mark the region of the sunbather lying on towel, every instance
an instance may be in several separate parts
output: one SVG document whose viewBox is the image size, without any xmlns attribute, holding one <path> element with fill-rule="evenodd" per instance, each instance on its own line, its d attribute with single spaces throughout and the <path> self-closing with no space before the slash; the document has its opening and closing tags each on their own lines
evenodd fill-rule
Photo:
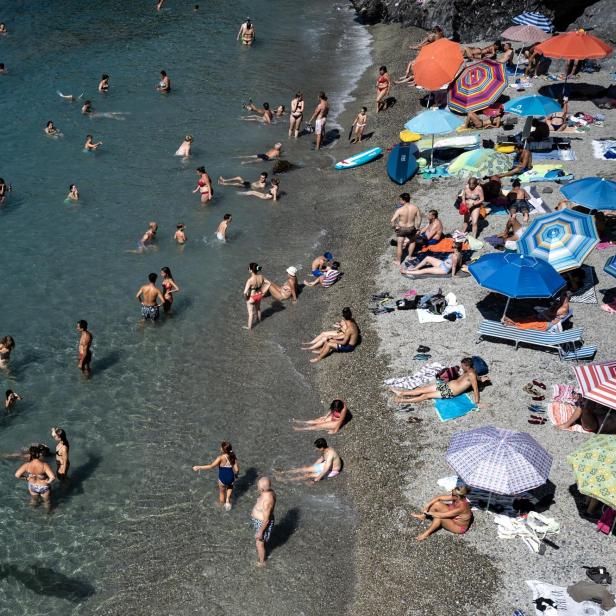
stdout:
<svg viewBox="0 0 616 616">
<path fill-rule="evenodd" d="M 416 537 L 416 541 L 421 541 L 426 539 L 440 528 L 443 528 L 455 534 L 462 534 L 466 533 L 472 521 L 473 516 L 467 496 L 469 489 L 465 486 L 454 488 L 450 494 L 439 496 L 433 499 L 423 508 L 422 512 L 418 514 L 412 512 L 410 515 L 419 520 L 427 520 L 431 521 L 431 525 L 427 530 Z"/>
<path fill-rule="evenodd" d="M 564 318 L 570 314 L 570 301 L 571 293 L 567 291 L 562 293 L 550 307 L 545 312 L 527 317 L 518 317 L 514 320 L 505 316 L 501 319 L 504 325 L 516 327 L 522 329 L 531 329 L 545 331 L 552 327 L 559 325 Z"/>
<path fill-rule="evenodd" d="M 430 399 L 450 399 L 472 389 L 475 404 L 479 404 L 480 398 L 478 383 L 478 376 L 474 369 L 472 359 L 467 357 L 461 360 L 461 366 L 462 372 L 458 378 L 447 382 L 441 379 L 437 378 L 435 382 L 432 382 L 412 390 L 407 390 L 391 388 L 391 391 L 396 394 L 395 402 L 402 403 L 416 403 Z"/>
<path fill-rule="evenodd" d="M 420 277 L 423 275 L 438 276 L 449 276 L 454 277 L 460 269 L 462 265 L 462 243 L 456 243 L 454 246 L 454 252 L 449 254 L 444 260 L 429 256 L 426 256 L 418 265 L 408 268 L 401 267 L 400 271 L 403 275 L 411 277 L 415 276 Z"/>
<path fill-rule="evenodd" d="M 602 434 L 616 434 L 616 414 L 610 413 L 610 409 L 604 406 L 587 399 L 581 398 L 581 395 L 578 400 L 574 414 L 565 422 L 556 426 L 557 428 L 568 429 L 575 424 L 580 424 L 585 431 L 596 433 L 600 430 Z"/>
</svg>

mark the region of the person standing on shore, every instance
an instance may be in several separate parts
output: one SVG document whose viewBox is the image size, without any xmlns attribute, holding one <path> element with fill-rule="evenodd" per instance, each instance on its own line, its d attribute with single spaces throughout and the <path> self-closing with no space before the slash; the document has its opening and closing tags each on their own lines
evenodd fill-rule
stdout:
<svg viewBox="0 0 616 616">
<path fill-rule="evenodd" d="M 329 110 L 329 105 L 328 98 L 324 92 L 320 92 L 319 97 L 319 101 L 308 123 L 310 125 L 314 121 L 316 140 L 315 150 L 320 150 L 325 132 L 325 127 Z"/>
<path fill-rule="evenodd" d="M 255 29 L 249 17 L 247 17 L 245 22 L 241 26 L 237 36 L 236 40 L 242 40 L 243 45 L 251 46 L 255 39 Z"/>
<path fill-rule="evenodd" d="M 367 109 L 364 105 L 361 110 L 357 115 L 354 121 L 353 126 L 353 137 L 350 141 L 350 143 L 361 143 L 363 137 L 363 133 L 367 124 Z"/>
<path fill-rule="evenodd" d="M 234 482 L 238 476 L 240 471 L 238 462 L 230 442 L 223 441 L 220 447 L 221 453 L 212 463 L 205 465 L 196 465 L 192 467 L 193 471 L 198 472 L 202 470 L 209 470 L 216 467 L 218 468 L 219 501 L 226 511 L 230 511 L 232 507 L 231 500 Z"/>
<path fill-rule="evenodd" d="M 297 92 L 291 102 L 290 109 L 290 114 L 289 137 L 298 138 L 304 113 L 305 101 L 301 92 Z"/>
<path fill-rule="evenodd" d="M 93 340 L 93 336 L 88 330 L 88 323 L 84 319 L 77 322 L 77 330 L 80 334 L 78 353 L 78 368 L 87 376 L 91 376 L 91 368 L 90 366 L 92 357 L 91 346 Z"/>
<path fill-rule="evenodd" d="M 52 427 L 51 432 L 52 437 L 56 442 L 56 449 L 55 453 L 57 468 L 56 474 L 58 479 L 62 481 L 66 480 L 70 465 L 69 456 L 69 443 L 65 431 L 59 427 Z"/>
<path fill-rule="evenodd" d="M 376 83 L 376 88 L 377 92 L 376 97 L 376 112 L 378 113 L 384 109 L 386 105 L 386 98 L 390 92 L 391 84 L 391 79 L 387 71 L 386 65 L 379 68 L 379 76 Z"/>
<path fill-rule="evenodd" d="M 160 290 L 155 285 L 158 276 L 154 273 L 150 273 L 148 276 L 149 283 L 142 286 L 136 294 L 136 298 L 141 304 L 141 315 L 143 321 L 148 320 L 154 321 L 159 318 L 160 310 L 159 311 L 160 305 L 164 304 L 165 300 Z"/>
<path fill-rule="evenodd" d="M 391 226 L 394 228 L 397 238 L 396 259 L 394 262 L 398 267 L 402 260 L 404 242 L 408 240 L 408 255 L 412 255 L 415 248 L 417 230 L 420 226 L 421 222 L 421 213 L 418 207 L 411 202 L 409 193 L 402 193 L 396 210 L 390 221 Z"/>
<path fill-rule="evenodd" d="M 257 566 L 264 567 L 267 556 L 266 549 L 266 545 L 270 538 L 274 523 L 274 513 L 276 502 L 276 493 L 271 487 L 271 483 L 269 477 L 261 477 L 257 484 L 259 495 L 251 513 L 252 525 L 255 532 L 255 541 L 258 561 Z"/>
</svg>

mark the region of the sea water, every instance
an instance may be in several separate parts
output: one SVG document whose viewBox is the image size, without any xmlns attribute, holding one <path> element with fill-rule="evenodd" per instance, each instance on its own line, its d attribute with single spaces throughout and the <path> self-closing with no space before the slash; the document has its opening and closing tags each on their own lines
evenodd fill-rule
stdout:
<svg viewBox="0 0 616 616">
<path fill-rule="evenodd" d="M 0 613 L 12 616 L 50 614 L 303 614 L 341 610 L 352 593 L 353 510 L 339 495 L 334 482 L 317 487 L 278 485 L 277 525 L 267 571 L 256 571 L 253 534 L 248 525 L 258 475 L 314 460 L 313 433 L 292 433 L 290 417 L 310 418 L 324 412 L 305 358 L 298 359 L 298 325 L 310 299 L 281 311 L 267 311 L 264 323 L 251 334 L 241 329 L 247 317 L 241 294 L 249 260 L 263 263 L 269 277 L 281 283 L 290 264 L 306 272 L 311 257 L 325 248 L 327 217 L 309 204 L 319 197 L 315 185 L 285 194 L 278 205 L 237 195 L 237 189 L 217 187 L 216 177 L 242 174 L 250 181 L 272 165 L 241 165 L 236 156 L 260 153 L 281 139 L 288 159 L 299 165 L 330 164 L 329 155 L 312 153 L 310 136 L 286 147 L 287 118 L 270 127 L 241 120 L 243 100 L 287 105 L 296 90 L 304 91 L 309 114 L 321 89 L 329 93 L 334 113 L 341 111 L 355 82 L 369 62 L 369 38 L 346 5 L 320 0 L 300 4 L 292 0 L 199 3 L 168 0 L 159 14 L 151 2 L 55 0 L 47 3 L 16 0 L 0 3 L 0 17 L 11 33 L 0 40 L 0 58 L 10 72 L 0 78 L 0 175 L 14 188 L 1 212 L 0 336 L 12 335 L 16 342 L 9 374 L 0 374 L 0 387 L 15 389 L 24 400 L 0 420 L 0 452 L 15 452 L 35 441 L 51 444 L 50 426 L 63 426 L 71 443 L 71 481 L 65 489 L 54 486 L 52 513 L 30 508 L 25 484 L 13 478 L 19 462 L 0 460 Z M 171 316 L 154 326 L 140 324 L 137 290 L 159 268 L 169 265 L 180 288 Z M 216 472 L 194 474 L 190 466 L 212 461 L 223 438 L 232 441 L 242 468 L 233 511 L 225 514 L 217 506 Z M 77 369 L 77 324 L 86 318 L 94 337 L 93 377 L 86 381 Z M 205 208 L 193 193 L 199 165 L 204 165 L 214 181 L 215 200 Z M 156 247 L 138 255 L 133 251 L 151 219 L 160 224 Z M 240 24 L 250 15 L 258 37 L 250 50 L 235 41 Z M 228 244 L 217 242 L 213 233 L 226 211 L 233 215 Z M 193 156 L 186 162 L 173 155 L 186 133 L 194 136 Z M 57 91 L 91 100 L 96 113 L 91 118 L 80 113 L 81 103 L 62 100 Z M 177 222 L 184 222 L 189 241 L 183 250 L 171 241 Z M 171 78 L 172 94 L 163 96 L 154 89 L 163 68 Z M 86 133 L 104 143 L 94 154 L 82 151 Z M 64 201 L 71 182 L 78 185 L 82 199 L 75 204 Z M 64 133 L 56 140 L 42 134 L 49 119 Z M 110 74 L 110 92 L 100 95 L 97 86 L 101 73 Z"/>
</svg>

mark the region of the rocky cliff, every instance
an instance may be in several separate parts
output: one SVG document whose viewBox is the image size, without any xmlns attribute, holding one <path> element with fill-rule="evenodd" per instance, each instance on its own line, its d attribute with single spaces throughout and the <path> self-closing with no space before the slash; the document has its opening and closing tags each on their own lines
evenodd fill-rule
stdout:
<svg viewBox="0 0 616 616">
<path fill-rule="evenodd" d="M 495 37 L 512 24 L 512 18 L 526 10 L 539 12 L 551 18 L 559 30 L 564 30 L 586 11 L 590 15 L 599 15 L 598 19 L 611 24 L 612 31 L 616 22 L 616 0 L 527 0 L 351 0 L 360 17 L 365 23 L 396 22 L 409 26 L 415 26 L 428 29 L 438 24 L 445 30 L 447 36 L 459 37 L 464 43 Z M 605 5 L 599 12 L 593 13 L 593 8 Z"/>
</svg>

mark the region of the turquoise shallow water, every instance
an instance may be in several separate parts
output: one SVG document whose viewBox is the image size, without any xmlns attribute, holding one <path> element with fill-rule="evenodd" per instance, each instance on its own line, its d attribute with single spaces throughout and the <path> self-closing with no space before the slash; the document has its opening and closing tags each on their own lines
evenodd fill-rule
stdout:
<svg viewBox="0 0 616 616">
<path fill-rule="evenodd" d="M 258 152 L 286 135 L 286 121 L 270 128 L 240 121 L 242 100 L 288 104 L 295 89 L 302 88 L 311 107 L 320 88 L 327 90 L 338 112 L 368 59 L 367 38 L 346 7 L 319 0 L 300 6 L 290 0 L 206 4 L 195 14 L 191 4 L 170 0 L 158 16 L 148 3 L 103 2 L 95 5 L 67 0 L 44 4 L 17 1 L 0 5 L 0 18 L 12 32 L 0 42 L 0 58 L 10 70 L 0 81 L 0 175 L 14 186 L 7 204 L 0 209 L 3 266 L 0 281 L 0 336 L 11 334 L 17 342 L 10 375 L 0 375 L 0 387 L 16 389 L 25 399 L 12 414 L 0 419 L 0 452 L 11 452 L 36 441 L 50 442 L 49 427 L 63 425 L 70 438 L 73 482 L 65 492 L 55 491 L 52 515 L 28 508 L 25 486 L 12 478 L 17 463 L 0 461 L 0 614 L 310 614 L 324 606 L 341 609 L 350 595 L 353 512 L 336 494 L 335 486 L 280 488 L 279 531 L 268 573 L 255 575 L 252 537 L 247 525 L 256 474 L 312 460 L 311 439 L 292 434 L 289 416 L 311 417 L 323 408 L 294 349 L 300 324 L 307 318 L 311 299 L 302 300 L 297 309 L 271 315 L 252 336 L 241 331 L 246 312 L 240 296 L 248 261 L 262 261 L 273 280 L 282 280 L 288 264 L 305 268 L 315 250 L 323 249 L 327 216 L 308 205 L 315 196 L 282 178 L 288 192 L 277 206 L 238 197 L 232 189 L 216 189 L 213 205 L 202 209 L 193 194 L 196 166 L 204 164 L 213 178 L 244 172 L 257 176 L 261 165 L 242 167 L 231 157 Z M 195 476 L 189 466 L 210 460 L 222 438 L 231 439 L 245 471 L 234 512 L 224 515 L 215 508 L 215 474 Z M 180 287 L 172 317 L 156 327 L 141 327 L 135 294 L 148 272 L 170 266 Z M 87 318 L 95 338 L 92 380 L 84 381 L 76 368 L 76 319 Z M 129 253 L 151 219 L 160 223 L 158 249 L 139 255 Z M 236 32 L 246 13 L 256 22 L 258 41 L 252 50 L 234 44 Z M 60 100 L 57 90 L 90 98 L 98 113 L 120 112 L 115 116 L 82 117 L 78 104 Z M 289 147 L 288 160 L 309 166 L 316 160 L 307 138 Z M 229 244 L 214 242 L 213 232 L 226 211 L 234 214 Z M 186 164 L 172 155 L 186 132 L 195 136 L 192 159 Z M 173 93 L 163 97 L 153 90 L 161 67 L 171 76 Z M 177 221 L 186 223 L 189 243 L 182 252 L 171 240 Z M 87 132 L 105 143 L 100 152 L 85 154 L 81 147 Z M 71 182 L 79 185 L 82 199 L 77 206 L 63 203 Z M 45 137 L 41 129 L 51 119 L 65 134 L 56 140 Z M 111 91 L 103 96 L 95 91 L 102 72 L 111 74 Z"/>
</svg>

